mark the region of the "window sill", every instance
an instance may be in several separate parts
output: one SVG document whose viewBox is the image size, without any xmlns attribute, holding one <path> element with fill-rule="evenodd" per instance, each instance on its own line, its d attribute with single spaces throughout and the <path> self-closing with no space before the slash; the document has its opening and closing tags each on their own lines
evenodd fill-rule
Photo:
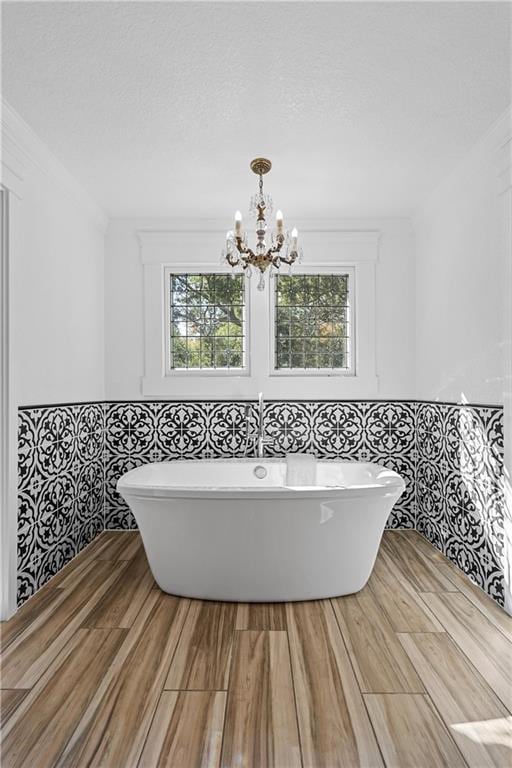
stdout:
<svg viewBox="0 0 512 768">
<path fill-rule="evenodd" d="M 142 378 L 142 396 L 149 398 L 162 398 L 171 400 L 202 399 L 216 399 L 225 397 L 231 400 L 242 399 L 254 399 L 259 391 L 263 391 L 266 399 L 279 399 L 334 400 L 374 398 L 378 395 L 379 383 L 377 376 L 344 375 L 314 376 L 295 375 L 291 376 L 262 376 L 254 375 L 229 375 L 229 393 L 224 388 L 227 377 L 218 375 L 198 376 L 170 376 L 158 378 Z"/>
</svg>

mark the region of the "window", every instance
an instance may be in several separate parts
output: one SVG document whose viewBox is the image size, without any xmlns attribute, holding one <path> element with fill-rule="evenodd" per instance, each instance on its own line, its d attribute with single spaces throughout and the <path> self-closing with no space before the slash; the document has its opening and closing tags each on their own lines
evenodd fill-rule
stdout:
<svg viewBox="0 0 512 768">
<path fill-rule="evenodd" d="M 349 273 L 298 274 L 275 276 L 274 299 L 274 368 L 276 372 L 302 372 L 306 373 L 349 372 L 351 367 L 351 309 L 350 296 L 351 286 Z"/>
<path fill-rule="evenodd" d="M 223 229 L 204 221 L 203 229 L 167 231 L 139 231 L 140 254 L 144 272 L 144 374 L 140 383 L 143 397 L 205 400 L 218 398 L 250 400 L 261 390 L 268 399 L 330 399 L 375 397 L 379 391 L 376 373 L 376 268 L 380 232 L 313 228 L 307 243 L 307 261 L 269 279 L 264 292 L 257 291 L 257 279 L 248 280 L 239 275 L 233 278 L 224 263 L 219 266 L 215 256 Z"/>
<path fill-rule="evenodd" d="M 224 371 L 235 370 L 239 372 L 245 367 L 246 351 L 245 287 L 243 276 L 210 273 L 178 274 L 169 273 L 169 367 L 171 371 Z"/>
</svg>

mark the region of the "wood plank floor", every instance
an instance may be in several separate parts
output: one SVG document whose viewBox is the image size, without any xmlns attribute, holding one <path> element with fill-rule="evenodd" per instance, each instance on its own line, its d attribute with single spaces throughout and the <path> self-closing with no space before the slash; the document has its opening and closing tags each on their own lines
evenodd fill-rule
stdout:
<svg viewBox="0 0 512 768">
<path fill-rule="evenodd" d="M 54 768 L 62 766 L 120 768 L 419 768 L 512 768 L 512 620 L 417 533 L 386 531 L 373 575 L 360 593 L 331 600 L 282 604 L 230 604 L 182 599 L 159 592 L 151 575 L 138 533 L 105 532 L 1 627 L 2 652 L 0 686 L 2 737 L 0 761 L 3 768 Z"/>
</svg>

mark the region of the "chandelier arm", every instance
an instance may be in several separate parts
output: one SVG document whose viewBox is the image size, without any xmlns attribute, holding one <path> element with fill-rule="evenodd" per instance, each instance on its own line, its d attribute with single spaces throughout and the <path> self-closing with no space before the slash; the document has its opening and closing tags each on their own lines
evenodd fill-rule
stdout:
<svg viewBox="0 0 512 768">
<path fill-rule="evenodd" d="M 288 265 L 292 265 L 296 260 L 298 256 L 298 254 L 295 250 L 295 252 L 290 252 L 288 256 L 288 257 L 279 256 L 280 260 L 280 261 L 285 263 Z"/>
<path fill-rule="evenodd" d="M 281 250 L 284 243 L 285 239 L 283 235 L 278 235 L 276 244 L 270 247 L 267 252 L 267 256 L 271 258 L 272 254 L 278 254 Z"/>
<path fill-rule="evenodd" d="M 248 247 L 246 245 L 244 249 L 240 251 L 240 254 L 242 259 L 250 261 L 251 259 L 256 258 L 254 252 Z"/>
<path fill-rule="evenodd" d="M 247 245 L 243 240 L 241 237 L 237 236 L 236 239 L 236 245 L 237 249 L 241 255 L 247 254 L 250 256 L 254 256 L 253 252 Z"/>
</svg>

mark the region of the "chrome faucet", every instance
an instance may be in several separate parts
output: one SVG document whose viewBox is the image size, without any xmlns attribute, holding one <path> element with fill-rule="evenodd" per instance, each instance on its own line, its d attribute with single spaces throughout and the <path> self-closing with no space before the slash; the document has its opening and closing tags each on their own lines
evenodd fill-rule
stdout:
<svg viewBox="0 0 512 768">
<path fill-rule="evenodd" d="M 264 458 L 264 447 L 273 441 L 265 436 L 264 415 L 264 399 L 263 394 L 261 391 L 258 395 L 258 413 L 256 429 L 251 432 L 249 430 L 249 417 L 247 422 L 246 449 L 249 441 L 253 441 L 255 454 L 258 458 Z M 250 408 L 247 407 L 246 412 L 247 418 L 249 416 Z"/>
</svg>

